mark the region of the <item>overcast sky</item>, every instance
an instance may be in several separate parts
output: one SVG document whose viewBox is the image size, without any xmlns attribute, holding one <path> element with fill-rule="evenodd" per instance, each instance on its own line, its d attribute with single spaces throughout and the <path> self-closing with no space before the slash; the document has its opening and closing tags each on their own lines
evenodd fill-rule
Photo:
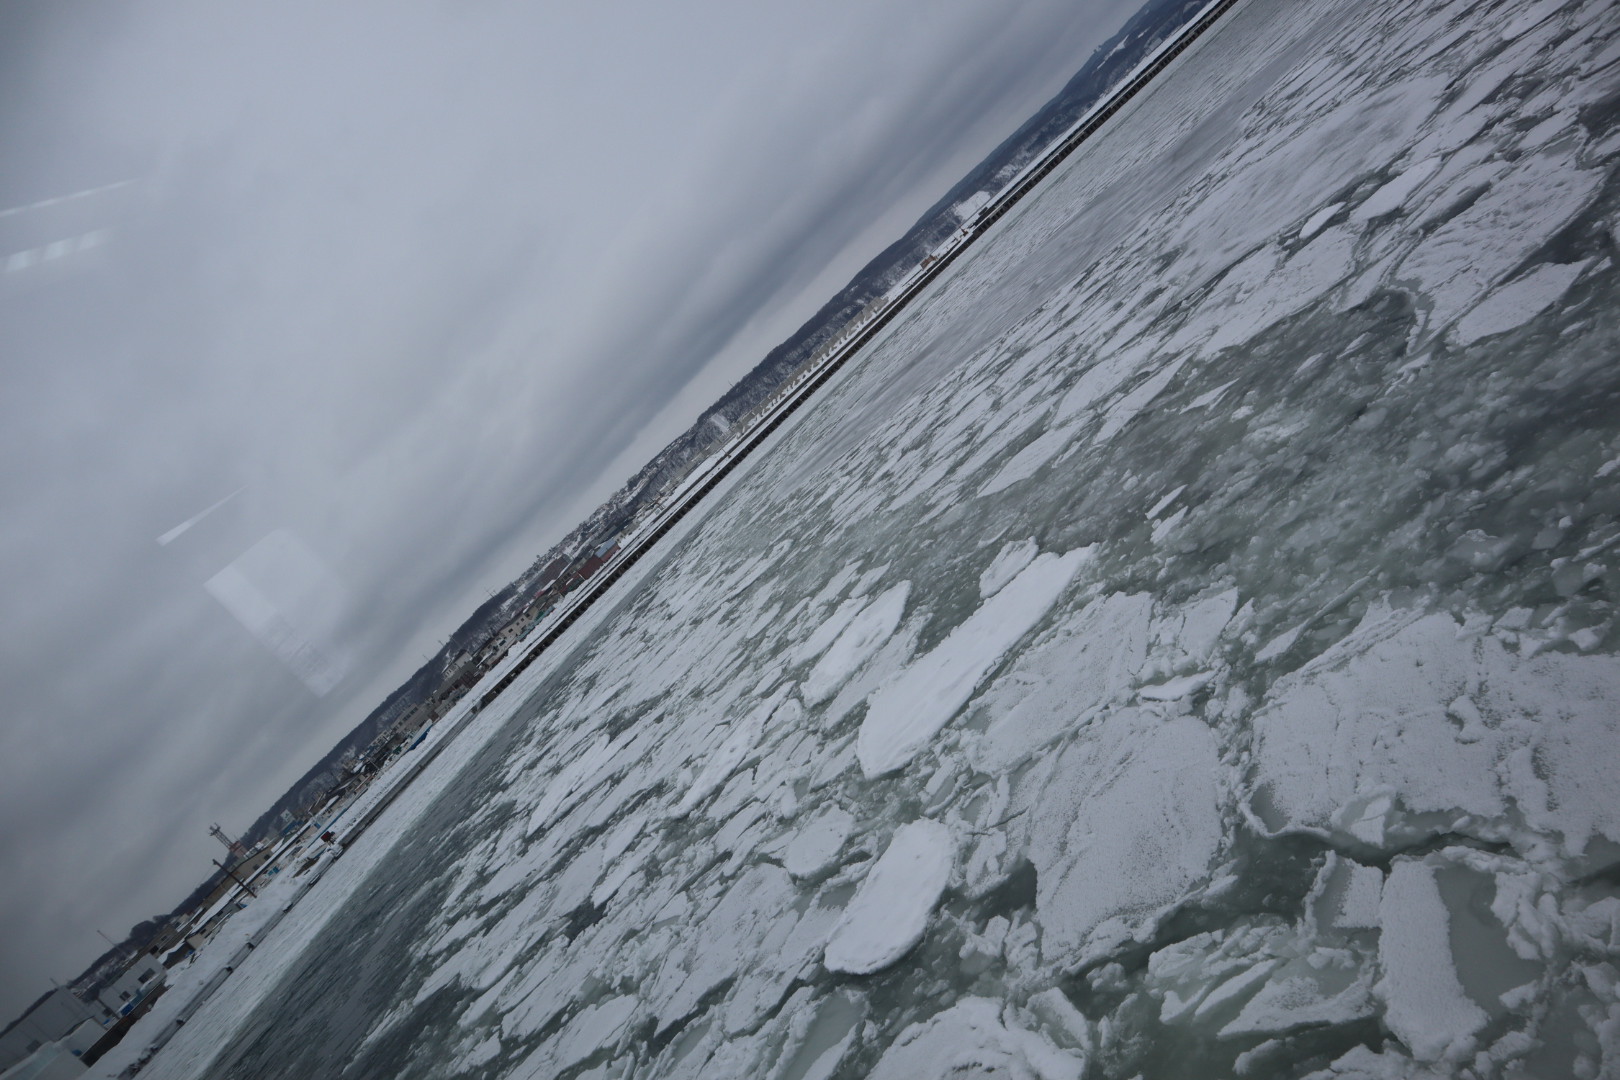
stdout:
<svg viewBox="0 0 1620 1080">
<path fill-rule="evenodd" d="M 169 909 L 211 870 L 210 822 L 241 831 L 480 603 L 595 506 L 1057 90 L 1138 5 L 1132 0 L 806 0 L 534 4 L 492 0 L 391 3 L 7 0 L 0 4 L 0 564 L 4 707 L 0 743 L 0 1025 L 56 978 L 66 981 L 137 920 Z M 226 607 L 234 595 L 238 614 L 263 600 L 322 655 L 327 679 L 300 679 Z M 189 530 L 176 527 L 224 499 Z"/>
</svg>

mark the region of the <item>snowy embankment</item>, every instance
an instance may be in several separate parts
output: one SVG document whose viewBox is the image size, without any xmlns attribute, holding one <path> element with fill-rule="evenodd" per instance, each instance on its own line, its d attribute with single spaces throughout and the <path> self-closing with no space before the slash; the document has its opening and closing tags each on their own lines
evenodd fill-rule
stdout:
<svg viewBox="0 0 1620 1080">
<path fill-rule="evenodd" d="M 226 897 L 221 903 L 247 903 L 225 921 L 219 932 L 187 961 L 167 972 L 165 992 L 148 1013 L 139 1020 L 121 1042 L 101 1058 L 92 1070 L 92 1076 L 113 1078 L 169 1041 L 200 1007 L 261 944 L 290 907 L 325 873 L 334 857 L 334 849 L 322 845 L 313 865 L 301 874 L 288 870 L 261 884 L 256 897 Z"/>
</svg>

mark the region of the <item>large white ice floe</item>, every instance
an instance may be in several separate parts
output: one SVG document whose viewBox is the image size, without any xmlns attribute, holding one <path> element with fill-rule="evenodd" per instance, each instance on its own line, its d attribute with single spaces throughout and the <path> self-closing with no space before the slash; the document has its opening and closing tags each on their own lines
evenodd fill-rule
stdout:
<svg viewBox="0 0 1620 1080">
<path fill-rule="evenodd" d="M 1205 724 L 1187 717 L 1167 721 L 1135 709 L 1123 709 L 1101 716 L 1054 760 L 1046 783 L 1020 793 L 1017 804 L 1030 816 L 1029 856 L 1038 871 L 1037 909 L 1043 930 L 1043 955 L 1093 957 L 1141 934 L 1206 876 L 1220 845 L 1222 832 L 1216 785 L 1218 766 L 1214 736 Z"/>
<path fill-rule="evenodd" d="M 983 694 L 984 706 L 993 719 L 972 750 L 978 766 L 990 771 L 1002 771 L 1058 738 L 1075 730 L 1080 721 L 1100 706 L 1125 698 L 1147 656 L 1153 601 L 1147 594 L 1113 594 L 1097 599 L 1063 621 L 1049 638 L 1021 654 L 1012 666 Z"/>
<path fill-rule="evenodd" d="M 1347 930 L 1377 929 L 1381 925 L 1379 915 L 1384 875 L 1377 867 L 1358 864 L 1333 852 L 1329 852 L 1308 897 L 1307 906 L 1310 913 L 1320 927 Z"/>
<path fill-rule="evenodd" d="M 881 857 L 872 866 L 834 928 L 825 948 L 824 964 L 830 970 L 864 975 L 896 963 L 922 939 L 933 910 L 949 881 L 955 863 L 955 844 L 949 828 L 938 822 L 922 820 L 899 827 Z"/>
<path fill-rule="evenodd" d="M 871 778 L 902 767 L 935 736 L 972 695 L 982 679 L 1021 638 L 1043 618 L 1087 560 L 1091 552 L 1083 548 L 1060 556 L 1049 552 L 1038 557 L 948 635 L 945 640 L 870 697 L 856 746 L 862 771 Z"/>
<path fill-rule="evenodd" d="M 1006 1077 L 1021 1080 L 1080 1080 L 1085 1067 L 1085 1060 L 1059 1048 L 1042 1035 L 1003 1023 L 1001 1002 L 971 996 L 929 1019 L 903 1031 L 868 1075 L 868 1080 L 956 1080 L 968 1077 Z"/>
<path fill-rule="evenodd" d="M 1554 263 L 1546 264 L 1499 288 L 1460 319 L 1455 327 L 1454 336 L 1459 343 L 1466 344 L 1514 329 L 1526 323 L 1559 300 L 1579 277 L 1589 263 L 1583 261 L 1565 264 Z"/>
<path fill-rule="evenodd" d="M 1593 1080 L 1620 1075 L 1620 659 L 1620 390 L 1612 347 L 1620 337 L 1620 7 L 1608 0 L 1370 0 L 1355 6 L 1244 0 L 924 291 L 592 611 L 539 658 L 349 851 L 141 1074 L 163 1080 L 253 1074 L 602 1080 L 821 1080 L 1206 1076 L 1258 1080 Z M 205 952 L 152 1014 L 168 1023 L 213 965 Z M 97 1063 L 110 1080 L 150 1041 Z"/>
<path fill-rule="evenodd" d="M 677 807 L 678 812 L 690 811 L 721 786 L 754 751 L 767 722 L 788 697 L 789 687 L 782 687 L 766 701 L 752 708 L 727 729 L 720 743 L 703 761 L 700 769 L 684 793 Z"/>
<path fill-rule="evenodd" d="M 1380 959 L 1384 974 L 1378 988 L 1386 1004 L 1385 1020 L 1419 1060 L 1464 1059 L 1473 1051 L 1473 1037 L 1486 1024 L 1486 1013 L 1466 996 L 1457 974 L 1451 943 L 1448 911 L 1440 895 L 1433 868 L 1422 861 L 1397 859 L 1384 887 L 1380 909 Z"/>
<path fill-rule="evenodd" d="M 854 616 L 822 654 L 804 680 L 802 691 L 805 701 L 813 705 L 830 698 L 888 639 L 900 624 L 910 592 L 910 582 L 900 582 L 872 600 Z"/>
<path fill-rule="evenodd" d="M 1452 616 L 1373 607 L 1355 632 L 1274 687 L 1268 704 L 1254 716 L 1254 806 L 1259 819 L 1271 829 L 1309 829 L 1379 849 L 1447 829 L 1498 840 L 1524 827 L 1558 836 L 1565 855 L 1578 858 L 1596 836 L 1620 844 L 1620 807 L 1605 763 L 1620 760 L 1620 719 L 1610 694 L 1620 679 L 1620 660 L 1550 653 L 1528 658 L 1508 650 L 1494 634 L 1465 636 Z"/>
<path fill-rule="evenodd" d="M 1033 537 L 1020 541 L 1008 542 L 1002 546 L 991 563 L 979 576 L 979 590 L 982 598 L 988 599 L 1016 577 L 1039 553 L 1039 546 Z"/>
<path fill-rule="evenodd" d="M 834 865 L 854 823 L 854 816 L 839 807 L 831 807 L 803 825 L 791 839 L 782 854 L 782 865 L 797 878 L 813 877 Z"/>
<path fill-rule="evenodd" d="M 1441 168 L 1442 160 L 1438 157 L 1429 157 L 1408 167 L 1398 175 L 1376 190 L 1351 213 L 1350 221 L 1360 224 L 1399 210 L 1417 189 L 1432 177 Z"/>
</svg>

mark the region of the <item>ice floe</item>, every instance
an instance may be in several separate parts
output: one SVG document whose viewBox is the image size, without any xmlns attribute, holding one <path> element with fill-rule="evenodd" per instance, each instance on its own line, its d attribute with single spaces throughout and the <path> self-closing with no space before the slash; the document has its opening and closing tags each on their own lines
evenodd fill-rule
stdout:
<svg viewBox="0 0 1620 1080">
<path fill-rule="evenodd" d="M 968 700 L 982 679 L 1001 659 L 1049 610 L 1089 558 L 1090 552 L 1081 548 L 1061 556 L 1051 553 L 1040 555 L 936 646 L 870 697 L 857 743 L 857 754 L 866 776 L 876 776 L 900 768 L 925 746 Z"/>
<path fill-rule="evenodd" d="M 805 824 L 789 842 L 782 855 L 783 865 L 793 876 L 800 878 L 815 876 L 833 866 L 854 822 L 853 816 L 841 808 L 832 807 Z"/>
<path fill-rule="evenodd" d="M 1441 167 L 1442 159 L 1435 155 L 1411 165 L 1390 181 L 1377 189 L 1352 211 L 1349 219 L 1354 223 L 1361 224 L 1401 209 L 1416 190 L 1432 177 Z"/>
<path fill-rule="evenodd" d="M 1038 1034 L 1002 1023 L 1000 1003 L 982 998 L 967 998 L 927 1021 L 904 1030 L 868 1075 L 869 1080 L 947 1080 L 971 1076 L 1002 1076 L 1044 1080 L 1080 1080 L 1086 1060 L 1064 1051 Z"/>
<path fill-rule="evenodd" d="M 925 932 L 930 915 L 949 881 L 955 862 L 955 843 L 947 826 L 923 819 L 897 828 L 882 856 L 871 867 L 835 926 L 826 945 L 823 962 L 829 970 L 867 975 L 894 964 L 915 946 Z"/>
<path fill-rule="evenodd" d="M 1519 823 L 1558 835 L 1569 856 L 1581 855 L 1595 836 L 1620 844 L 1620 805 L 1600 794 L 1605 782 L 1594 762 L 1620 760 L 1620 719 L 1607 704 L 1607 688 L 1618 684 L 1620 668 L 1611 658 L 1578 659 L 1557 653 L 1528 658 L 1509 652 L 1495 636 L 1463 637 L 1451 616 L 1375 607 L 1350 636 L 1277 685 L 1271 703 L 1254 716 L 1256 812 L 1271 827 L 1334 831 L 1350 840 L 1381 848 L 1413 835 L 1412 814 L 1492 840 L 1510 835 Z M 1467 691 L 1467 710 L 1452 704 Z"/>
<path fill-rule="evenodd" d="M 1004 544 L 991 563 L 979 576 L 979 591 L 981 597 L 988 599 L 1016 577 L 1039 553 L 1038 545 L 1032 537 L 1025 540 Z"/>
<path fill-rule="evenodd" d="M 850 619 L 845 627 L 826 649 L 804 680 L 802 691 L 806 703 L 817 704 L 832 696 L 889 638 L 900 625 L 910 593 L 910 582 L 901 582 L 875 598 Z"/>
<path fill-rule="evenodd" d="M 1385 1020 L 1419 1060 L 1460 1060 L 1472 1055 L 1474 1037 L 1487 1022 L 1485 1011 L 1467 998 L 1459 981 L 1450 943 L 1448 911 L 1440 896 L 1432 868 L 1422 861 L 1397 859 L 1384 887 L 1380 910 L 1380 960 L 1384 973 L 1378 990 L 1385 1003 Z"/>
<path fill-rule="evenodd" d="M 1558 301 L 1589 264 L 1584 261 L 1570 264 L 1544 264 L 1522 277 L 1499 288 L 1460 319 L 1456 325 L 1454 336 L 1460 344 L 1466 344 L 1519 327 Z"/>
<path fill-rule="evenodd" d="M 1222 841 L 1215 776 L 1218 769 L 1215 737 L 1203 723 L 1189 718 L 1167 720 L 1125 708 L 1092 723 L 1085 739 L 1073 742 L 1054 760 L 1049 781 L 1020 794 L 1018 801 L 1030 818 L 1029 853 L 1038 873 L 1037 907 L 1043 929 L 1043 954 L 1091 956 L 1142 933 L 1205 877 Z"/>
</svg>

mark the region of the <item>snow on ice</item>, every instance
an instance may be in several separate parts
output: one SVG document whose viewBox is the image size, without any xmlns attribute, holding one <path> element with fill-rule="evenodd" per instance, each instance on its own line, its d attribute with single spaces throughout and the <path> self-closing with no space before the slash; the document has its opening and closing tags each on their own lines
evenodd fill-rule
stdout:
<svg viewBox="0 0 1620 1080">
<path fill-rule="evenodd" d="M 1039 556 L 960 625 L 932 651 L 921 657 L 869 699 L 856 750 L 863 770 L 869 778 L 900 768 L 937 733 L 966 702 L 986 673 L 1048 612 L 1090 553 L 1079 549 L 1060 556 L 1050 553 Z"/>
<path fill-rule="evenodd" d="M 898 961 L 921 939 L 932 911 L 949 880 L 954 863 L 954 842 L 948 828 L 936 821 L 911 822 L 897 830 L 883 854 L 871 867 L 857 892 L 841 916 L 826 947 L 824 962 L 828 970 L 862 974 L 875 972 Z"/>
</svg>

